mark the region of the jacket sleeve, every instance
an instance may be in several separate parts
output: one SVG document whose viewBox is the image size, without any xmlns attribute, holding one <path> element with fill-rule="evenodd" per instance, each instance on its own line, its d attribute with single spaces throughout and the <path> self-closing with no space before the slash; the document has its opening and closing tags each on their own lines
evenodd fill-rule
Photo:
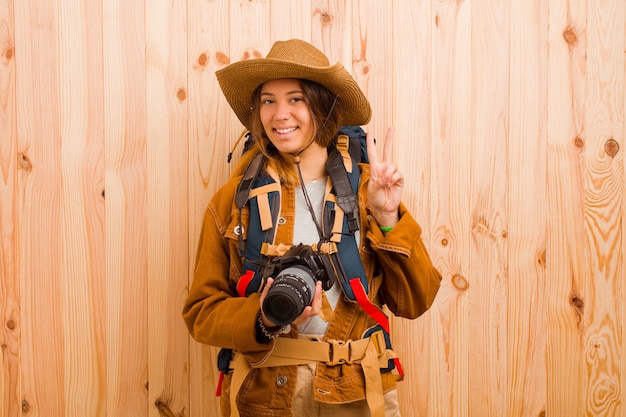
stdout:
<svg viewBox="0 0 626 417">
<path fill-rule="evenodd" d="M 245 355 L 251 364 L 262 362 L 271 353 L 274 343 L 259 343 L 256 338 L 256 319 L 260 309 L 260 294 L 255 293 L 248 297 L 240 297 L 236 290 L 237 279 L 241 269 L 230 263 L 237 257 L 236 242 L 226 237 L 226 231 L 233 209 L 234 186 L 228 182 L 214 197 L 206 210 L 198 246 L 193 279 L 183 309 L 183 318 L 190 333 L 196 341 L 213 346 L 236 350 Z"/>
<path fill-rule="evenodd" d="M 373 217 L 369 215 L 369 229 L 367 233 L 369 244 L 376 255 L 378 268 L 374 275 L 380 280 L 379 297 L 395 315 L 411 319 L 419 316 L 430 308 L 440 287 L 441 275 L 432 263 L 429 255 L 421 238 L 421 228 L 402 204 L 399 209 L 400 219 L 391 231 L 384 236 Z"/>
<path fill-rule="evenodd" d="M 387 306 L 394 315 L 411 319 L 418 317 L 430 308 L 440 287 L 442 276 L 433 264 L 421 237 L 421 227 L 401 202 L 399 209 L 399 221 L 390 232 L 383 234 L 374 218 L 369 212 L 367 201 L 367 186 L 370 176 L 369 165 L 361 165 L 361 182 L 359 188 L 361 219 L 366 234 L 365 243 L 366 247 L 362 252 L 363 256 L 370 257 L 369 262 L 363 262 L 369 265 L 368 275 L 372 283 L 373 293 L 378 296 L 378 302 Z"/>
</svg>

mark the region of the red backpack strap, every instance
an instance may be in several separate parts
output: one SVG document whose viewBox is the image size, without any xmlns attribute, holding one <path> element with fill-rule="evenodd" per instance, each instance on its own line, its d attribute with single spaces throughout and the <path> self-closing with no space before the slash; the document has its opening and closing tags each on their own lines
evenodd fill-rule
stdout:
<svg viewBox="0 0 626 417">
<path fill-rule="evenodd" d="M 369 300 L 362 283 L 359 278 L 352 278 L 349 282 L 356 299 L 359 304 L 367 314 L 371 317 L 382 327 L 385 332 L 390 333 L 389 321 L 386 315 L 375 305 Z"/>
</svg>

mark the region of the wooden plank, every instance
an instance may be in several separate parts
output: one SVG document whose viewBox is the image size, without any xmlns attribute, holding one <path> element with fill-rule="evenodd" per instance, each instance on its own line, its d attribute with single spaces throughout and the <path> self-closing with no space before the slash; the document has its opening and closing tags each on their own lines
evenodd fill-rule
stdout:
<svg viewBox="0 0 626 417">
<path fill-rule="evenodd" d="M 187 89 L 187 2 L 171 2 L 162 0 L 149 3 L 151 7 L 146 7 L 146 68 L 147 132 L 147 219 L 148 299 L 148 367 L 150 379 L 149 394 L 150 416 L 169 415 L 179 415 L 189 408 L 188 385 L 188 333 L 180 317 L 185 297 L 189 274 L 188 219 L 189 190 Z"/>
<path fill-rule="evenodd" d="M 331 63 L 341 62 L 348 71 L 356 77 L 353 72 L 352 59 L 352 50 L 353 46 L 352 41 L 352 33 L 350 29 L 352 26 L 352 16 L 351 11 L 353 0 L 311 0 L 312 14 L 313 19 L 311 23 L 311 43 L 324 52 Z"/>
<path fill-rule="evenodd" d="M 295 38 L 304 40 L 310 42 L 311 38 L 311 30 L 313 13 L 312 12 L 311 0 L 301 0 L 297 1 L 287 0 L 272 0 L 270 3 L 270 22 L 272 43 L 278 40 L 286 40 Z"/>
<path fill-rule="evenodd" d="M 104 188 L 106 223 L 107 340 L 107 385 L 106 394 L 107 416 L 148 416 L 148 362 L 147 281 L 146 168 L 146 101 L 144 1 L 104 0 L 103 5 L 103 57 L 104 61 L 103 82 L 104 86 L 103 109 L 105 144 L 104 152 L 105 174 Z"/>
<path fill-rule="evenodd" d="M 230 7 L 229 16 L 229 62 L 237 62 L 241 60 L 265 57 L 271 48 L 272 36 L 270 2 L 259 0 L 245 1 L 244 0 L 229 2 Z M 230 150 L 244 128 L 230 109 L 228 119 L 224 120 L 223 127 L 228 125 L 228 130 L 223 130 L 222 136 L 228 139 L 215 144 L 219 155 L 226 155 Z M 242 149 L 241 143 L 229 168 L 235 167 Z M 220 92 L 220 100 L 226 101 Z"/>
<path fill-rule="evenodd" d="M 507 415 L 514 416 L 525 415 L 540 416 L 545 408 L 546 394 L 545 357 L 546 339 L 545 252 L 547 207 L 545 190 L 546 178 L 546 136 L 545 131 L 547 118 L 546 67 L 548 52 L 545 41 L 547 33 L 547 3 L 538 0 L 534 1 L 517 0 L 510 3 L 510 74 L 508 168 L 508 192 L 509 225 L 506 237 L 509 243 L 508 252 L 508 280 L 506 338 L 507 374 L 504 388 L 508 393 Z"/>
<path fill-rule="evenodd" d="M 415 120 L 409 120 L 411 128 L 405 135 L 424 135 L 432 137 L 430 197 L 430 206 L 431 228 L 430 256 L 442 273 L 444 279 L 430 314 L 430 332 L 425 334 L 428 339 L 429 351 L 421 353 L 416 369 L 430 369 L 427 379 L 419 375 L 420 384 L 413 392 L 428 392 L 413 398 L 412 406 L 420 409 L 418 416 L 469 416 L 469 354 L 470 338 L 468 314 L 468 295 L 470 267 L 470 221 L 470 153 L 472 144 L 467 134 L 472 130 L 471 93 L 472 60 L 471 9 L 469 2 L 444 1 L 433 4 L 433 11 L 426 14 L 431 30 L 411 36 L 404 36 L 400 39 L 422 38 L 423 45 L 406 50 L 422 57 L 430 47 L 431 61 L 422 63 L 430 72 L 413 77 L 432 79 L 432 89 L 398 86 L 405 96 L 399 103 L 406 107 L 413 100 L 411 96 L 417 92 L 428 97 L 428 107 L 409 111 L 403 116 L 410 119 L 416 114 Z M 421 159 L 421 145 L 407 157 L 408 162 Z M 426 41 L 432 38 L 432 48 Z M 400 21 L 395 27 L 404 26 Z M 430 143 L 422 138 L 421 143 Z M 423 22 L 417 27 L 425 27 Z"/>
<path fill-rule="evenodd" d="M 624 164 L 623 152 L 618 152 L 619 148 L 624 149 L 624 116 L 623 112 L 624 82 L 622 67 L 624 67 L 623 18 L 625 6 L 623 0 L 600 1 L 589 0 L 587 7 L 587 46 L 586 50 L 587 78 L 586 111 L 583 120 L 586 133 L 584 159 L 586 167 L 584 182 L 585 237 L 588 243 L 588 269 L 590 277 L 583 289 L 587 301 L 585 307 L 583 342 L 587 385 L 585 409 L 585 415 L 616 415 L 623 407 L 619 394 L 621 390 L 619 382 L 623 370 L 620 356 L 624 324 L 621 320 L 621 311 L 623 304 L 623 258 L 621 258 L 623 241 L 620 225 L 623 221 L 621 210 L 624 203 Z"/>
<path fill-rule="evenodd" d="M 0 0 L 0 139 L 0 192 L 0 321 L 3 325 L 0 331 L 0 342 L 2 357 L 0 376 L 0 416 L 17 417 L 21 412 L 19 407 L 21 394 L 20 379 L 20 293 L 18 270 L 18 240 L 16 224 L 17 220 L 18 195 L 17 184 L 17 143 L 15 90 L 16 86 L 15 41 L 13 6 L 13 0 Z"/>
<path fill-rule="evenodd" d="M 223 120 L 229 120 L 236 124 L 235 117 L 219 88 L 214 72 L 229 63 L 229 2 L 209 2 L 192 0 L 189 4 L 189 60 L 191 64 L 189 71 L 189 153 L 191 162 L 189 168 L 190 189 L 189 216 L 189 285 L 191 283 L 195 261 L 195 252 L 208 202 L 217 189 L 228 179 L 230 166 L 227 162 L 227 148 L 235 141 L 224 130 Z M 203 345 L 192 340 L 190 336 L 189 378 L 190 417 L 213 416 L 220 416 L 219 398 L 215 396 L 219 375 L 217 369 L 217 348 Z M 242 147 L 235 151 L 237 155 L 231 164 L 235 164 Z"/>
<path fill-rule="evenodd" d="M 353 75 L 360 87 L 367 96 L 372 108 L 372 119 L 367 126 L 367 130 L 371 130 L 375 136 L 384 140 L 388 126 L 394 125 L 394 114 L 392 90 L 394 81 L 392 77 L 386 76 L 392 72 L 393 57 L 392 38 L 388 35 L 392 29 L 391 9 L 388 4 L 374 0 L 354 0 L 352 6 L 352 24 L 346 28 L 353 42 L 351 46 L 352 53 L 351 60 L 344 64 Z M 394 155 L 411 143 L 411 139 L 404 137 L 395 137 L 395 150 Z M 348 66 L 351 61 L 352 66 Z"/>
<path fill-rule="evenodd" d="M 622 116 L 621 136 L 625 142 L 622 143 L 621 151 L 623 160 L 623 154 L 626 150 L 626 94 L 623 93 L 626 88 L 626 58 L 623 63 L 622 80 L 623 85 L 621 90 L 622 94 Z M 622 203 L 621 211 L 622 253 L 621 255 L 622 263 L 617 272 L 618 276 L 626 276 L 626 267 L 623 262 L 626 258 L 626 244 L 624 244 L 624 236 L 626 236 L 626 204 Z M 622 337 L 621 348 L 621 370 L 620 387 L 621 385 L 620 398 L 622 399 L 626 398 L 626 341 Z M 622 335 L 625 335 L 626 323 L 626 305 L 621 302 L 621 315 Z M 623 42 L 624 48 L 626 51 L 626 8 L 624 8 L 622 16 L 624 25 Z M 622 188 L 622 193 L 626 194 L 626 170 L 624 170 L 621 180 Z M 626 288 L 622 282 L 620 294 L 621 300 L 626 299 Z M 626 408 L 622 405 L 621 410 L 622 414 L 626 413 Z"/>
<path fill-rule="evenodd" d="M 471 90 L 474 124 L 467 139 L 471 141 L 470 154 L 470 201 L 471 225 L 470 268 L 468 272 L 469 319 L 470 323 L 470 415 L 475 415 L 499 417 L 506 414 L 509 393 L 506 387 L 507 351 L 506 329 L 508 280 L 507 271 L 508 246 L 506 236 L 509 221 L 507 180 L 508 113 L 509 93 L 509 10 L 507 2 L 481 0 L 472 4 L 472 59 Z"/>
<path fill-rule="evenodd" d="M 103 173 L 102 66 L 102 9 L 88 6 L 86 0 L 63 1 L 58 4 L 59 52 L 59 96 L 61 145 L 59 157 L 60 165 L 60 179 L 62 188 L 60 204 L 60 227 L 61 279 L 57 282 L 62 299 L 61 317 L 63 321 L 63 360 L 65 416 L 103 416 L 105 412 L 105 397 L 106 384 L 104 342 L 106 317 L 104 267 L 105 246 L 103 225 L 104 203 L 102 196 Z"/>
<path fill-rule="evenodd" d="M 546 257 L 547 340 L 546 357 L 546 415 L 580 415 L 584 407 L 587 386 L 583 377 L 584 369 L 584 355 L 581 337 L 584 330 L 586 297 L 584 286 L 588 273 L 585 263 L 586 245 L 584 229 L 583 190 L 583 177 L 584 167 L 580 154 L 584 147 L 582 118 L 584 114 L 585 56 L 586 7 L 585 2 L 557 0 L 549 3 L 547 83 L 548 104 L 547 109 L 547 199 L 548 205 Z"/>
<path fill-rule="evenodd" d="M 58 26 L 56 13 L 58 2 L 21 1 L 14 3 L 15 23 L 15 43 L 20 55 L 20 76 L 16 76 L 17 151 L 19 156 L 17 224 L 19 229 L 18 270 L 20 281 L 21 380 L 22 390 L 19 407 L 22 412 L 31 416 L 64 415 L 64 321 L 62 311 L 63 304 L 60 286 L 62 254 L 60 242 L 61 229 L 60 212 L 61 208 L 60 147 L 59 70 Z"/>
<path fill-rule="evenodd" d="M 355 34 L 355 38 L 367 43 L 367 51 L 372 63 L 371 80 L 375 83 L 382 83 L 380 89 L 370 90 L 369 96 L 373 109 L 372 130 L 377 137 L 384 138 L 388 127 L 392 125 L 396 128 L 393 157 L 404 177 L 403 201 L 422 227 L 422 238 L 429 249 L 432 229 L 432 221 L 428 207 L 431 196 L 430 180 L 432 171 L 431 159 L 430 110 L 432 48 L 429 39 L 431 27 L 431 5 L 425 2 L 396 1 L 387 13 L 375 9 L 366 24 L 360 24 L 360 33 Z M 405 380 L 397 386 L 401 413 L 406 416 L 419 415 L 428 415 L 430 403 L 428 399 L 432 392 L 430 323 L 433 314 L 432 310 L 414 322 L 396 318 L 392 319 L 392 335 L 394 348 L 402 363 L 405 373 Z M 376 13 L 383 16 L 382 23 L 376 20 Z M 372 6 L 361 3 L 359 9 Z M 379 25 L 384 29 L 381 33 L 376 30 Z M 388 30 L 393 36 L 384 35 Z"/>
</svg>

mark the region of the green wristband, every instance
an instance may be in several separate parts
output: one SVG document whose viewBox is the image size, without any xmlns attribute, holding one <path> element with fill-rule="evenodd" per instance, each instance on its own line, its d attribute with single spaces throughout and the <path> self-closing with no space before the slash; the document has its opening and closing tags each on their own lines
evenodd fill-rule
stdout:
<svg viewBox="0 0 626 417">
<path fill-rule="evenodd" d="M 393 228 L 393 226 L 391 227 L 380 227 L 379 225 L 379 228 L 381 231 L 386 233 L 390 232 Z"/>
</svg>

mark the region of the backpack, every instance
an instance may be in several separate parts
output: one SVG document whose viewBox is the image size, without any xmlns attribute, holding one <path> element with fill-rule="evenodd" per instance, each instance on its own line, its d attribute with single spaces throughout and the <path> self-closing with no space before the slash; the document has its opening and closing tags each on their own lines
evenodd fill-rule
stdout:
<svg viewBox="0 0 626 417">
<path fill-rule="evenodd" d="M 367 337 L 379 330 L 383 330 L 386 347 L 391 350 L 390 328 L 388 318 L 380 308 L 370 302 L 368 298 L 368 284 L 354 237 L 354 233 L 359 227 L 356 216 L 357 202 L 356 194 L 360 176 L 359 169 L 353 163 L 368 163 L 366 134 L 360 126 L 341 126 L 330 147 L 328 159 L 334 162 L 326 165 L 336 193 L 336 204 L 345 212 L 343 235 L 351 235 L 352 240 L 342 239 L 337 245 L 337 250 L 332 255 L 338 260 L 338 279 L 346 296 L 351 300 L 356 302 L 379 324 L 367 330 L 363 337 Z M 249 165 L 238 187 L 234 202 L 241 212 L 244 206 L 249 205 L 250 211 L 247 243 L 243 238 L 243 232 L 239 233 L 239 253 L 243 260 L 243 274 L 237 286 L 237 290 L 240 296 L 245 297 L 261 289 L 263 284 L 263 270 L 267 264 L 268 257 L 264 253 L 273 236 L 273 227 L 276 223 L 279 184 L 272 184 L 272 178 L 257 178 L 262 166 L 263 156 L 260 152 Z M 221 391 L 221 382 L 223 374 L 231 371 L 229 367 L 232 351 L 223 348 L 218 355 L 218 368 L 221 376 L 216 395 Z M 272 187 L 276 189 L 267 193 L 265 204 L 250 204 L 255 197 L 251 196 L 251 190 L 263 187 Z M 398 369 L 401 379 L 404 374 L 399 359 L 389 359 L 388 368 L 381 368 L 382 373 Z M 253 139 L 249 132 L 244 131 L 237 140 L 233 148 L 245 137 L 243 154 L 252 147 Z M 270 207 L 271 226 L 263 226 L 260 219 L 269 217 L 260 213 L 260 206 Z M 228 163 L 232 158 L 233 150 L 228 155 Z M 239 229 L 243 227 L 240 216 Z"/>
<path fill-rule="evenodd" d="M 346 259 L 342 267 L 338 267 L 339 279 L 348 298 L 356 300 L 349 283 L 349 277 L 362 277 L 364 289 L 367 293 L 367 283 L 358 252 L 358 246 L 346 241 L 350 238 L 354 241 L 354 234 L 359 228 L 357 215 L 358 211 L 357 190 L 360 178 L 359 168 L 352 163 L 367 163 L 366 134 L 360 126 L 342 126 L 329 147 L 329 157 L 326 165 L 336 196 L 336 203 L 347 218 L 347 226 L 334 231 L 338 237 L 336 247 L 332 250 L 334 258 L 338 258 L 337 252 L 341 249 L 341 257 Z M 264 282 L 263 271 L 271 255 L 275 255 L 271 246 L 278 218 L 280 185 L 271 176 L 257 177 L 261 170 L 263 160 L 263 156 L 260 152 L 250 163 L 238 187 L 234 202 L 241 213 L 244 206 L 250 206 L 250 219 L 247 243 L 243 238 L 244 233 L 239 233 L 239 253 L 244 261 L 244 274 L 238 285 L 239 296 L 246 296 L 261 289 Z M 243 153 L 248 151 L 252 145 L 253 140 L 247 132 Z M 252 190 L 264 189 L 264 194 L 259 195 Z M 326 224 L 326 230 L 331 230 L 330 224 Z M 240 231 L 244 227 L 240 218 Z M 340 235 L 350 235 L 343 240 Z M 337 265 L 343 264 L 336 260 Z"/>
</svg>

